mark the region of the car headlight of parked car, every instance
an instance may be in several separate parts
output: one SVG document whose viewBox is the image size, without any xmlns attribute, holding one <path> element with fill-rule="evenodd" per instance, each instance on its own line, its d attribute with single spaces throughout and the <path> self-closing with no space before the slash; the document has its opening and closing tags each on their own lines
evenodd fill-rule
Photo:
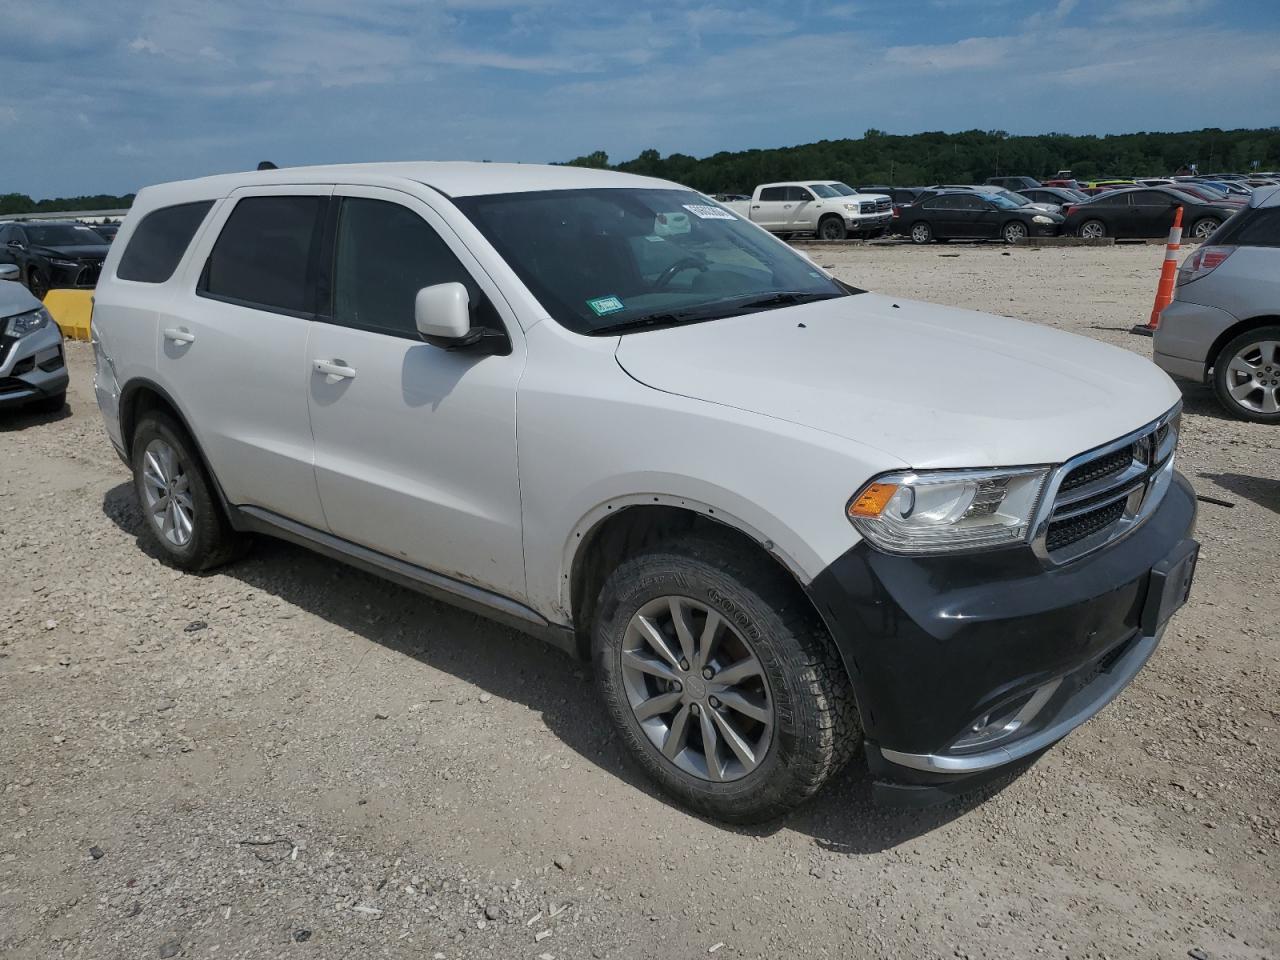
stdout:
<svg viewBox="0 0 1280 960">
<path fill-rule="evenodd" d="M 1032 222 L 1039 224 L 1045 224 L 1045 225 L 1054 223 L 1053 218 L 1042 214 L 1032 217 Z"/>
<path fill-rule="evenodd" d="M 906 471 L 884 475 L 865 485 L 848 503 L 847 516 L 856 529 L 875 546 L 894 554 L 929 554 L 1015 543 L 1027 540 L 1036 508 L 1050 469 L 1036 467 L 1007 469 L 960 471 Z"/>
<path fill-rule="evenodd" d="M 55 258 L 49 258 L 48 262 L 54 265 L 62 267 L 71 268 L 80 267 L 80 261 Z"/>
<path fill-rule="evenodd" d="M 36 310 L 13 316 L 4 321 L 3 332 L 11 338 L 20 338 L 44 328 L 52 321 L 52 317 L 46 309 L 42 307 Z"/>
<path fill-rule="evenodd" d="M 858 204 L 850 203 L 843 204 L 845 209 L 854 212 L 858 212 L 859 208 Z"/>
</svg>

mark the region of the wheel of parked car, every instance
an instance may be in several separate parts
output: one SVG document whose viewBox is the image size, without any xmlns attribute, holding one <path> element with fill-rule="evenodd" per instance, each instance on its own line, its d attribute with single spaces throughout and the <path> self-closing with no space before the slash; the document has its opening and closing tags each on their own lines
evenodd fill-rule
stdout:
<svg viewBox="0 0 1280 960">
<path fill-rule="evenodd" d="M 828 216 L 819 223 L 818 232 L 818 237 L 824 241 L 845 240 L 847 233 L 844 221 L 838 216 Z"/>
<path fill-rule="evenodd" d="M 145 414 L 138 424 L 132 438 L 132 462 L 135 487 L 147 529 L 165 557 L 176 566 L 189 571 L 207 570 L 227 562 L 237 554 L 244 540 L 230 526 L 215 495 L 213 484 L 196 452 L 194 441 L 178 423 L 162 412 Z"/>
<path fill-rule="evenodd" d="M 29 290 L 33 296 L 42 301 L 49 291 L 49 282 L 45 277 L 42 272 L 33 267 L 28 274 L 27 285 Z"/>
<path fill-rule="evenodd" d="M 933 235 L 931 227 L 927 222 L 920 221 L 912 225 L 910 232 L 911 241 L 917 244 L 927 244 L 933 239 Z"/>
<path fill-rule="evenodd" d="M 1102 221 L 1094 219 L 1083 222 L 1078 229 L 1078 234 L 1081 238 L 1090 239 L 1099 239 L 1106 236 L 1106 226 Z"/>
<path fill-rule="evenodd" d="M 1213 382 L 1219 400 L 1230 413 L 1243 419 L 1263 423 L 1280 423 L 1280 326 L 1266 326 L 1246 332 L 1228 342 L 1214 359 Z"/>
<path fill-rule="evenodd" d="M 1221 224 L 1220 221 L 1212 217 L 1205 217 L 1195 222 L 1192 226 L 1190 236 L 1195 239 L 1201 240 L 1205 240 L 1216 231 Z"/>
<path fill-rule="evenodd" d="M 603 587 L 593 633 L 593 653 L 605 704 L 625 744 L 645 770 L 666 792 L 697 811 L 728 822 L 755 822 L 780 816 L 816 792 L 861 744 L 860 727 L 848 680 L 828 633 L 793 585 L 730 542 L 709 538 L 676 541 L 628 559 L 613 572 Z"/>
<path fill-rule="evenodd" d="M 1028 235 L 1028 231 L 1026 225 L 1019 221 L 1011 221 L 1005 225 L 1002 232 L 1003 238 L 1006 243 L 1012 244 L 1020 242 L 1026 239 Z"/>
</svg>

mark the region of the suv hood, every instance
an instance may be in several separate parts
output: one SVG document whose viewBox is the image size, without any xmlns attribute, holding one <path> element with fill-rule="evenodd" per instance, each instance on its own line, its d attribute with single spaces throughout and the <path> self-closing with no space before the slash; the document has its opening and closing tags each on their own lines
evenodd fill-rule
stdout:
<svg viewBox="0 0 1280 960">
<path fill-rule="evenodd" d="M 28 290 L 17 281 L 8 281 L 0 280 L 0 319 L 35 310 L 41 306 L 41 302 L 34 297 Z"/>
<path fill-rule="evenodd" d="M 876 448 L 915 468 L 1006 466 L 1061 462 L 1157 419 L 1181 398 L 1169 377 L 1138 354 L 1044 326 L 976 312 L 870 294 L 859 295 L 620 337 L 615 356 L 629 376 L 655 389 L 749 411 L 823 431 Z"/>
<path fill-rule="evenodd" d="M 32 250 L 42 255 L 71 259 L 104 259 L 108 251 L 110 245 L 105 243 L 100 244 L 68 245 L 49 246 L 45 245 L 33 245 Z"/>
</svg>

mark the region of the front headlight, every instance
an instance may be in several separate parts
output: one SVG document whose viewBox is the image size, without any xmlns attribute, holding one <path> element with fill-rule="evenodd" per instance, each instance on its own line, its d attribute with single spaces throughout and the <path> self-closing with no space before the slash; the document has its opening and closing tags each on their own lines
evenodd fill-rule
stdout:
<svg viewBox="0 0 1280 960">
<path fill-rule="evenodd" d="M 860 208 L 858 204 L 850 203 L 846 203 L 842 205 L 848 210 L 854 212 L 858 212 Z"/>
<path fill-rule="evenodd" d="M 994 470 L 902 472 L 884 475 L 864 486 L 847 504 L 847 516 L 856 529 L 874 545 L 887 552 L 905 554 L 930 554 L 1011 544 L 1027 540 L 1035 511 L 1049 473 L 1047 466 Z"/>
<path fill-rule="evenodd" d="M 1033 216 L 1032 221 L 1038 224 L 1051 224 L 1055 221 L 1050 217 L 1049 217 L 1042 214 L 1040 215 Z"/>
<path fill-rule="evenodd" d="M 36 310 L 26 313 L 13 316 L 4 322 L 3 330 L 6 335 L 13 338 L 20 338 L 44 328 L 48 324 L 52 322 L 52 317 L 46 309 L 42 307 Z"/>
<path fill-rule="evenodd" d="M 60 267 L 73 268 L 80 266 L 80 262 L 73 260 L 53 258 L 49 258 L 49 263 Z"/>
</svg>

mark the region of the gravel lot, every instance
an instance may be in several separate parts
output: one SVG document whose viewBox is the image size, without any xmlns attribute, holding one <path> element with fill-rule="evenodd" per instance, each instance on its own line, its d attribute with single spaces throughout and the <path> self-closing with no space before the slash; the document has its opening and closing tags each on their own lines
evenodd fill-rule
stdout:
<svg viewBox="0 0 1280 960">
<path fill-rule="evenodd" d="M 70 413 L 54 419 L 0 415 L 0 544 L 6 616 L 0 624 L 0 955 L 7 958 L 296 957 L 632 957 L 1280 957 L 1280 749 L 1279 432 L 1224 418 L 1206 390 L 1188 391 L 1180 462 L 1201 493 L 1234 505 L 1201 504 L 1202 559 L 1193 601 L 1177 618 L 1152 662 L 1118 701 L 999 793 L 916 814 L 874 807 L 857 762 L 814 803 L 780 825 L 733 831 L 686 815 L 653 795 L 610 738 L 586 667 L 515 633 L 278 542 L 262 541 L 245 561 L 206 577 L 179 575 L 146 548 L 129 478 L 105 439 L 91 395 L 90 348 L 69 344 L 73 383 Z M 1126 332 L 1147 315 L 1163 251 L 1158 247 L 1035 250 L 953 244 L 946 247 L 820 247 L 812 255 L 848 280 L 880 291 L 1025 317 L 1146 353 L 1151 343 Z"/>
</svg>

